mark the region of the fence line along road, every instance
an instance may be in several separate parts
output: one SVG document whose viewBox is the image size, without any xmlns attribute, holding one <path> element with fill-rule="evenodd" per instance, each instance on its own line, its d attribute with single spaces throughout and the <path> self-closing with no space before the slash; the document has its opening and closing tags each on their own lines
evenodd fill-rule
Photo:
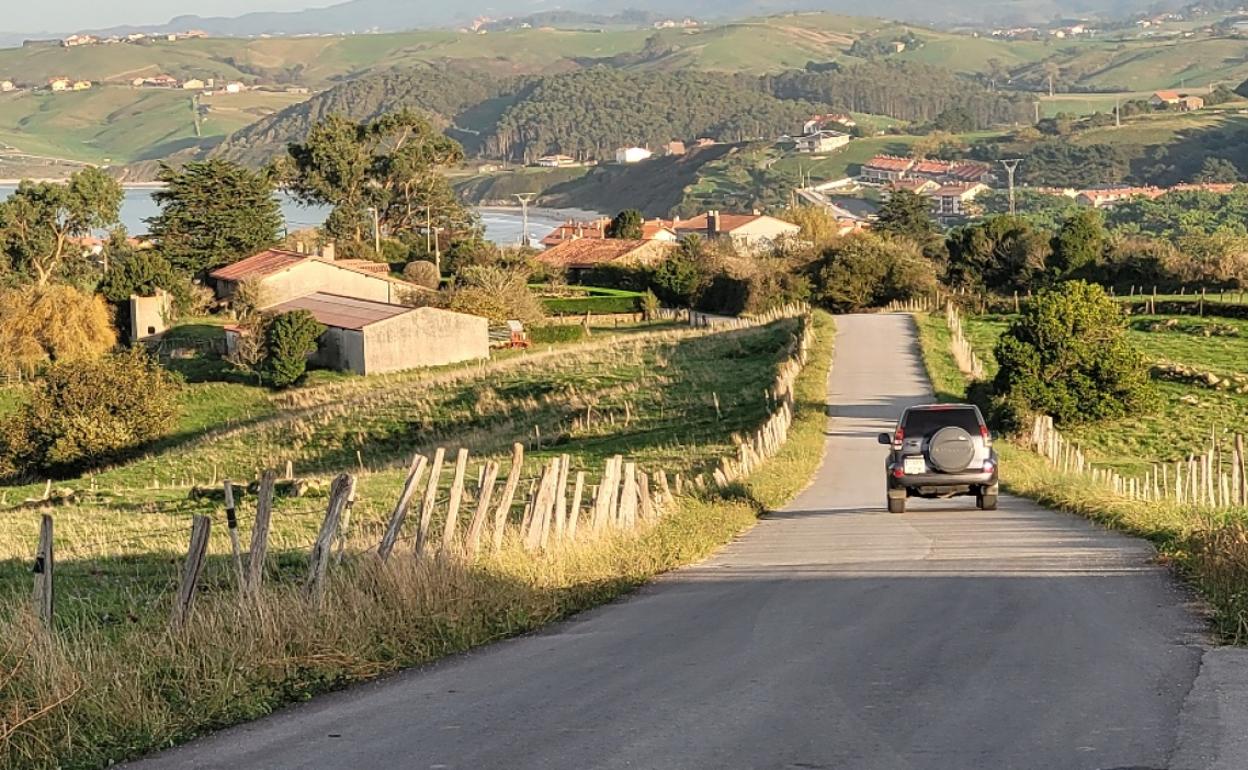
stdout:
<svg viewBox="0 0 1248 770">
<path fill-rule="evenodd" d="M 1035 415 L 1023 439 L 1024 446 L 1045 458 L 1051 466 L 1060 471 L 1084 476 L 1127 499 L 1151 502 L 1160 501 L 1199 506 L 1215 509 L 1248 506 L 1248 470 L 1244 435 L 1236 432 L 1226 448 L 1215 430 L 1211 433 L 1209 446 L 1203 452 L 1172 463 L 1155 462 L 1143 477 L 1122 476 L 1116 469 L 1093 465 L 1081 447 L 1058 432 L 1050 415 Z M 961 315 L 952 303 L 947 303 L 945 316 L 951 335 L 951 351 L 961 372 L 972 380 L 983 379 L 983 367 L 964 334 Z"/>
<path fill-rule="evenodd" d="M 663 468 L 648 469 L 619 455 L 608 458 L 596 485 L 587 475 L 584 464 L 565 454 L 547 460 L 527 488 L 523 483 L 524 444 L 514 443 L 505 482 L 497 489 L 502 467 L 491 459 L 469 476 L 470 451 L 457 448 L 450 490 L 440 488 L 447 449 L 440 446 L 431 458 L 417 453 L 379 542 L 366 552 L 350 554 L 353 559 L 371 555 L 385 562 L 395 557 L 398 542 L 414 541 L 411 558 L 420 559 L 434 552 L 441 558 L 478 559 L 485 545 L 491 553 L 504 549 L 509 537 L 533 554 L 618 533 L 634 533 L 650 528 L 671 512 L 675 498 L 692 489 L 725 489 L 753 472 L 785 446 L 794 417 L 796 380 L 809 359 L 814 332 L 808 306 L 795 304 L 726 326 L 728 331 L 769 324 L 790 317 L 800 322 L 766 394 L 769 415 L 751 435 L 734 437 L 738 451 L 689 479 Z M 234 483 L 225 479 L 222 511 L 230 537 L 231 571 L 242 602 L 257 602 L 266 571 L 276 471 L 267 470 L 259 482 L 246 568 L 239 547 L 239 519 Z M 313 603 L 323 602 L 332 568 L 343 561 L 357 483 L 354 474 L 342 473 L 333 482 L 319 533 L 309 552 L 304 588 Z M 181 629 L 190 621 L 210 547 L 211 517 L 196 515 L 172 613 L 172 629 Z M 52 515 L 45 515 L 35 566 L 33 601 L 35 612 L 50 628 L 53 624 Z M 401 534 L 416 497 L 421 498 L 415 533 L 406 539 Z M 470 477 L 477 481 L 469 518 L 460 515 Z M 437 511 L 444 513 L 443 528 L 435 545 L 429 541 L 432 522 Z M 491 514 L 491 500 L 499 500 Z"/>
</svg>

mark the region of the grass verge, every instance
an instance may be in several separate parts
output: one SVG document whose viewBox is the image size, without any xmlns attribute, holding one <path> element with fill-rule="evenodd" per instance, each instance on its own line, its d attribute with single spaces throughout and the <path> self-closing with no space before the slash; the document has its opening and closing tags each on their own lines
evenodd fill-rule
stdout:
<svg viewBox="0 0 1248 770">
<path fill-rule="evenodd" d="M 819 461 L 825 418 L 823 390 L 831 357 L 832 319 L 820 313 L 815 320 L 816 340 L 809 363 L 798 378 L 795 419 L 786 448 L 761 471 L 725 495 L 686 496 L 654 527 L 635 535 L 619 535 L 534 556 L 512 542 L 499 553 L 472 564 L 429 558 L 418 562 L 402 551 L 384 566 L 371 557 L 349 558 L 333 575 L 324 602 L 312 605 L 295 581 L 268 583 L 257 603 L 244 605 L 228 590 L 207 591 L 198 601 L 191 622 L 179 633 L 142 626 L 79 625 L 50 637 L 23 611 L 0 620 L 0 766 L 15 770 L 96 768 L 189 740 L 217 728 L 262 716 L 292 702 L 521 633 L 613 599 L 661 573 L 700 560 L 750 527 L 765 508 L 779 505 L 802 489 Z M 355 551 L 375 542 L 356 540 Z"/>
<path fill-rule="evenodd" d="M 1083 475 L 1060 472 L 1037 455 L 1008 440 L 996 442 L 1001 461 L 1001 482 L 1006 491 L 1058 510 L 1078 514 L 1109 527 L 1147 539 L 1155 545 L 1162 559 L 1193 585 L 1211 605 L 1214 629 L 1222 641 L 1234 644 L 1248 644 L 1248 512 L 1241 510 L 1213 511 L 1196 506 L 1128 500 Z M 916 316 L 923 359 L 937 395 L 946 400 L 957 400 L 968 382 L 955 363 L 949 344 L 949 333 L 942 316 Z"/>
</svg>

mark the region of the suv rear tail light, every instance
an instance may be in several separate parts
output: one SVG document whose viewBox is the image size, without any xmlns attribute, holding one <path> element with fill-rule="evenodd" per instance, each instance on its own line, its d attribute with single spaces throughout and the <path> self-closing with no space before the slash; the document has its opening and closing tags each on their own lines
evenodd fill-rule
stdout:
<svg viewBox="0 0 1248 770">
<path fill-rule="evenodd" d="M 899 449 L 903 448 L 905 435 L 903 427 L 899 425 L 896 429 L 893 441 L 893 449 Z"/>
<path fill-rule="evenodd" d="M 991 435 L 989 429 L 985 424 L 980 424 L 980 432 L 986 446 L 991 446 L 992 442 Z"/>
<path fill-rule="evenodd" d="M 982 472 L 986 473 L 990 473 L 994 471 L 995 467 L 994 463 L 990 460 L 986 460 L 983 464 Z"/>
</svg>

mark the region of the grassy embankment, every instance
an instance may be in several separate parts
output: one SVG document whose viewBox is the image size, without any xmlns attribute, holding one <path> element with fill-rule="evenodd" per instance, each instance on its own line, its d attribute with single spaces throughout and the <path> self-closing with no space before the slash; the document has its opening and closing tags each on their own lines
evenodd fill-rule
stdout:
<svg viewBox="0 0 1248 770">
<path fill-rule="evenodd" d="M 1009 491 L 1061 510 L 1072 512 L 1152 541 L 1161 555 L 1198 589 L 1212 606 L 1214 625 L 1223 641 L 1248 644 L 1248 512 L 1241 510 L 1213 510 L 1195 505 L 1128 500 L 1084 475 L 1060 472 L 1035 454 L 1008 440 L 997 443 L 1002 457 L 1002 484 Z M 1063 429 L 1068 438 L 1080 445 L 1096 465 L 1141 473 L 1155 461 L 1172 461 L 1206 449 L 1211 431 L 1248 427 L 1248 396 L 1229 394 L 1176 383 L 1158 383 L 1163 405 L 1153 414 Z M 967 381 L 955 362 L 949 348 L 950 336 L 942 315 L 920 315 L 918 319 L 922 352 L 935 390 L 942 399 L 962 400 Z M 1207 360 L 1203 335 L 1179 340 L 1180 331 L 1136 331 L 1131 334 L 1150 356 L 1161 350 L 1177 351 L 1197 362 Z M 1005 326 L 1001 320 L 967 318 L 964 327 L 990 374 L 995 369 L 990 344 Z"/>
<path fill-rule="evenodd" d="M 819 313 L 811 360 L 796 382 L 797 414 L 786 448 L 761 471 L 724 494 L 686 495 L 660 523 L 636 536 L 618 536 L 534 556 L 512 545 L 471 565 L 443 559 L 412 560 L 410 542 L 383 569 L 368 553 L 403 481 L 401 471 L 362 471 L 348 554 L 319 608 L 304 600 L 299 583 L 324 500 L 277 501 L 272 547 L 280 552 L 257 608 L 239 609 L 224 541 L 215 538 L 194 618 L 184 632 L 171 635 L 164 626 L 190 513 L 221 514 L 212 503 L 160 500 L 161 490 L 138 490 L 106 504 L 101 501 L 58 509 L 58 633 L 52 642 L 36 630 L 25 612 L 35 511 L 10 511 L 0 551 L 5 599 L 0 604 L 0 764 L 7 768 L 89 768 L 189 739 L 211 729 L 263 715 L 289 702 L 526 631 L 618 596 L 657 574 L 702 558 L 751 525 L 763 508 L 781 504 L 805 485 L 819 461 L 823 438 L 826 371 L 831 359 L 832 318 Z M 761 397 L 796 323 L 788 320 L 767 328 L 702 337 L 680 336 L 593 344 L 502 365 L 485 374 L 392 381 L 385 388 L 413 409 L 420 403 L 441 404 L 446 440 L 474 434 L 470 420 L 446 402 L 468 397 L 480 405 L 505 399 L 514 407 L 543 398 L 552 412 L 596 397 L 596 423 L 576 429 L 565 411 L 554 450 L 529 453 L 533 465 L 564 451 L 592 473 L 607 454 L 621 453 L 651 468 L 692 471 L 730 449 L 732 433 L 752 430 L 767 412 Z M 323 386 L 313 400 L 329 399 L 350 426 L 398 457 L 426 447 L 434 429 L 417 413 L 413 423 L 360 422 L 380 405 L 376 392 L 365 398 L 354 381 Z M 266 447 L 270 422 L 248 425 L 245 440 L 166 450 L 189 462 L 198 450 L 251 467 L 250 446 Z M 525 432 L 490 436 L 477 425 L 474 463 Z M 85 549 L 80 539 L 89 534 L 113 540 Z M 705 399 L 708 391 L 719 394 L 721 417 Z M 143 534 L 175 523 L 175 533 Z M 245 539 L 250 500 L 242 505 Z M 632 420 L 625 418 L 623 403 L 630 400 Z"/>
</svg>

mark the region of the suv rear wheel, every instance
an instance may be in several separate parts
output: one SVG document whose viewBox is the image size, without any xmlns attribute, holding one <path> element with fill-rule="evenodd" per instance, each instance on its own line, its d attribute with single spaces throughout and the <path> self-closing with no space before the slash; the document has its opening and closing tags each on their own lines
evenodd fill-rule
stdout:
<svg viewBox="0 0 1248 770">
<path fill-rule="evenodd" d="M 996 510 L 998 506 L 998 501 L 997 486 L 979 490 L 976 494 L 976 500 L 977 508 L 984 510 Z"/>
</svg>

